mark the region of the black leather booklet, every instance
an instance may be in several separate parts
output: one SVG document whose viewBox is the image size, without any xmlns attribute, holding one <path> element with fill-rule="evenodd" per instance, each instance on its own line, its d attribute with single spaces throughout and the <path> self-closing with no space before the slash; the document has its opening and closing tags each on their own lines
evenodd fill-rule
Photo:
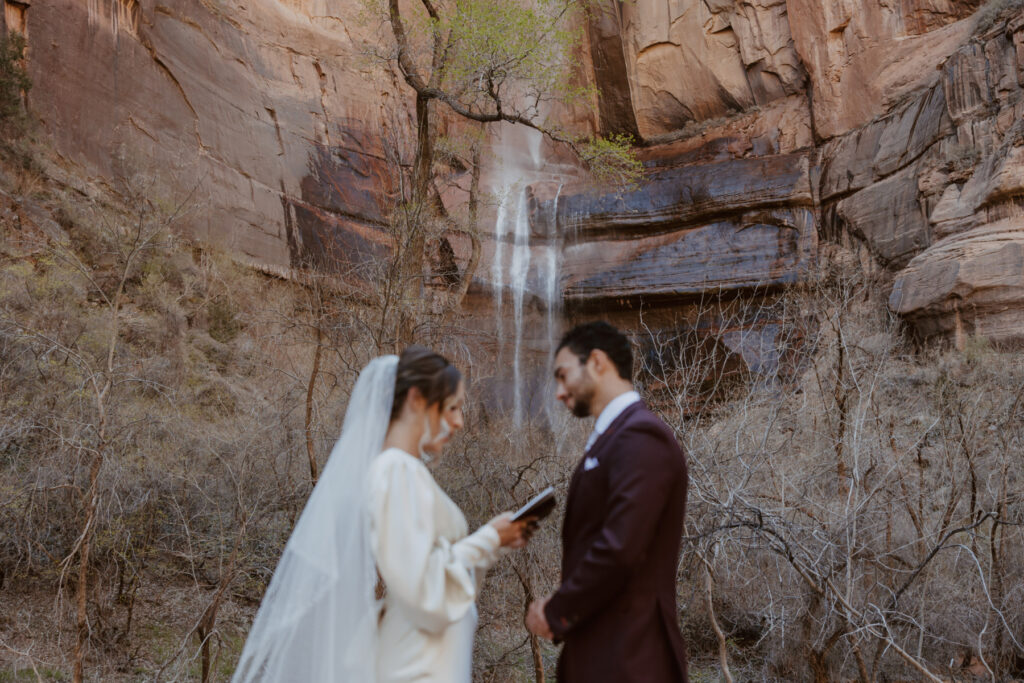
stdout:
<svg viewBox="0 0 1024 683">
<path fill-rule="evenodd" d="M 556 498 L 554 488 L 549 486 L 535 496 L 517 511 L 513 514 L 512 521 L 517 521 L 528 518 L 533 517 L 539 520 L 549 515 L 554 509 L 556 505 Z"/>
</svg>

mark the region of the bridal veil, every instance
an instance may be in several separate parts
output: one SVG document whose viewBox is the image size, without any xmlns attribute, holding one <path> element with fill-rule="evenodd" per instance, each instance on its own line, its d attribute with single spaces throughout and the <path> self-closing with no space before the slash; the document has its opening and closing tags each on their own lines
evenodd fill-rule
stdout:
<svg viewBox="0 0 1024 683">
<path fill-rule="evenodd" d="M 368 683 L 375 680 L 377 612 L 374 594 L 376 571 L 370 547 L 366 478 L 370 463 L 381 452 L 393 402 L 398 356 L 381 356 L 370 362 L 361 372 L 352 392 L 340 437 L 283 552 L 253 624 L 233 678 L 233 683 Z"/>
</svg>

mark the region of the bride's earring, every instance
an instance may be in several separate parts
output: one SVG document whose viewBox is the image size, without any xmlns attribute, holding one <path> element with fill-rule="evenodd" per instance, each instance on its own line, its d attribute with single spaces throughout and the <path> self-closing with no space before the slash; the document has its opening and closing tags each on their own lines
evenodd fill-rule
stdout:
<svg viewBox="0 0 1024 683">
<path fill-rule="evenodd" d="M 420 460 L 429 465 L 434 457 L 425 451 L 425 447 L 432 439 L 431 429 L 429 421 L 429 415 L 424 415 L 424 429 L 418 447 Z"/>
<path fill-rule="evenodd" d="M 419 444 L 419 456 L 424 463 L 429 464 L 434 460 L 433 456 L 426 451 L 425 446 L 436 439 L 443 439 L 451 434 L 451 427 L 443 415 L 440 419 L 440 431 L 437 437 L 432 435 L 429 420 L 429 416 L 425 416 L 424 431 Z"/>
</svg>

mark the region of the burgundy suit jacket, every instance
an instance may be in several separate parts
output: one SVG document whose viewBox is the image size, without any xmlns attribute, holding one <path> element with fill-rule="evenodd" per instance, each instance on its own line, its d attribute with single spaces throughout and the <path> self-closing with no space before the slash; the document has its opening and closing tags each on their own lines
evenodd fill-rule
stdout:
<svg viewBox="0 0 1024 683">
<path fill-rule="evenodd" d="M 562 584 L 547 604 L 544 612 L 556 638 L 564 642 L 558 668 L 558 681 L 565 683 L 663 683 L 688 680 L 686 647 L 678 626 L 676 599 L 676 576 L 684 519 L 688 479 L 686 459 L 670 428 L 639 401 L 626 408 L 593 445 L 574 472 L 569 488 L 563 531 Z M 596 458 L 597 466 L 586 470 L 584 460 Z"/>
</svg>

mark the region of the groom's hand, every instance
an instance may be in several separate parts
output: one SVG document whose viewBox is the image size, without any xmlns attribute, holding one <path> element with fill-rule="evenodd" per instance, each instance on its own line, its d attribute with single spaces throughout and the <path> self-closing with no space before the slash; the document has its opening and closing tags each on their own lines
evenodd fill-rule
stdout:
<svg viewBox="0 0 1024 683">
<path fill-rule="evenodd" d="M 530 633 L 550 640 L 554 637 L 547 620 L 544 609 L 550 597 L 543 600 L 536 600 L 531 603 L 526 614 L 526 626 Z"/>
</svg>

